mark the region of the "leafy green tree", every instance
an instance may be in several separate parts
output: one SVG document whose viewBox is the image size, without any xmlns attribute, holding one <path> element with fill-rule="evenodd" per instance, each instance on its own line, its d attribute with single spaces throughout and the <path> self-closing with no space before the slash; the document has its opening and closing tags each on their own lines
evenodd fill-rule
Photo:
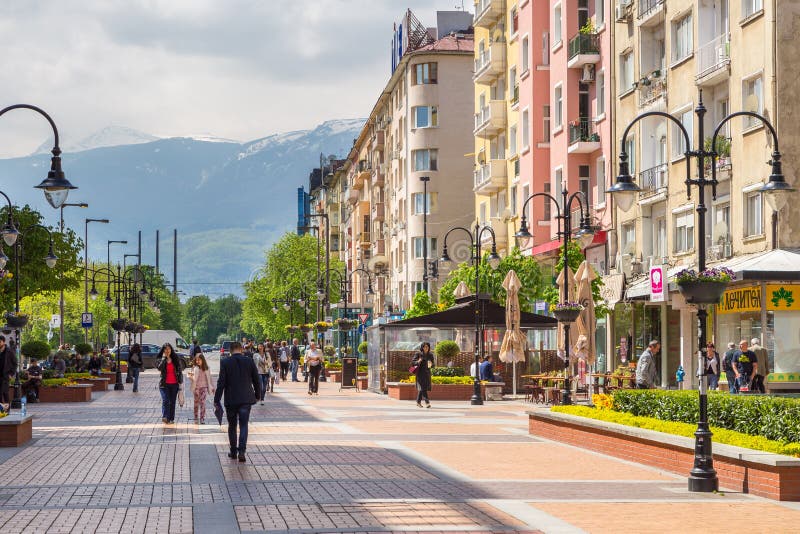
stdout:
<svg viewBox="0 0 800 534">
<path fill-rule="evenodd" d="M 432 303 L 427 292 L 423 291 L 420 291 L 416 293 L 412 302 L 412 306 L 406 311 L 404 318 L 405 319 L 427 315 L 434 313 L 438 311 L 436 305 Z"/>
<path fill-rule="evenodd" d="M 188 334 L 194 338 L 199 336 L 198 331 L 204 331 L 207 325 L 208 317 L 212 308 L 212 304 L 210 298 L 204 295 L 197 295 L 189 298 L 185 305 L 185 313 L 188 324 Z"/>
</svg>

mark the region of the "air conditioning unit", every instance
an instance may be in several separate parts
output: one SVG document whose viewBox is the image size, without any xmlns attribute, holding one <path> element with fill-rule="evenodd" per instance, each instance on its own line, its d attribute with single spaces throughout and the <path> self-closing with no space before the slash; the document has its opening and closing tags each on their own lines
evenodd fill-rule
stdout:
<svg viewBox="0 0 800 534">
<path fill-rule="evenodd" d="M 581 78 L 581 83 L 595 82 L 595 65 L 588 63 L 583 66 Z"/>
<path fill-rule="evenodd" d="M 624 22 L 631 19 L 632 13 L 631 4 L 632 6 L 632 0 L 621 0 L 615 7 L 615 20 L 618 22 Z"/>
</svg>

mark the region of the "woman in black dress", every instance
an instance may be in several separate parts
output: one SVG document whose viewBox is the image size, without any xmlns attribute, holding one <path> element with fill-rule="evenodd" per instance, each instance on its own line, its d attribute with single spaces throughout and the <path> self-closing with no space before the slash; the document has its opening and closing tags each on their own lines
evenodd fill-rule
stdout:
<svg viewBox="0 0 800 534">
<path fill-rule="evenodd" d="M 412 360 L 412 365 L 417 367 L 416 374 L 416 384 L 418 393 L 417 398 L 417 406 L 421 408 L 422 406 L 421 402 L 423 398 L 425 399 L 426 407 L 430 408 L 430 403 L 428 393 L 431 389 L 431 367 L 433 367 L 434 359 L 431 350 L 430 343 L 424 342 L 420 347 L 419 351 Z"/>
</svg>

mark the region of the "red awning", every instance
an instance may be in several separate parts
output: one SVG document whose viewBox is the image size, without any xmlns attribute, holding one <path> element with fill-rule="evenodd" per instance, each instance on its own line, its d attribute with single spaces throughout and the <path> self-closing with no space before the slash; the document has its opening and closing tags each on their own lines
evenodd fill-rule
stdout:
<svg viewBox="0 0 800 534">
<path fill-rule="evenodd" d="M 564 244 L 559 240 L 554 240 L 537 246 L 532 249 L 532 256 L 543 255 L 556 250 Z M 587 248 L 600 244 L 606 243 L 607 237 L 607 231 L 601 231 L 603 230 L 595 232 L 592 242 Z"/>
</svg>

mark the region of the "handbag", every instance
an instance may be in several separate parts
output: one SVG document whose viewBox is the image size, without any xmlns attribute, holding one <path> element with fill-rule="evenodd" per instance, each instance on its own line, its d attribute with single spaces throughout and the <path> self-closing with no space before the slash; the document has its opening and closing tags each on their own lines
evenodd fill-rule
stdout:
<svg viewBox="0 0 800 534">
<path fill-rule="evenodd" d="M 411 365 L 408 370 L 410 374 L 416 374 L 419 368 L 419 366 L 415 364 L 413 365 Z"/>
</svg>

